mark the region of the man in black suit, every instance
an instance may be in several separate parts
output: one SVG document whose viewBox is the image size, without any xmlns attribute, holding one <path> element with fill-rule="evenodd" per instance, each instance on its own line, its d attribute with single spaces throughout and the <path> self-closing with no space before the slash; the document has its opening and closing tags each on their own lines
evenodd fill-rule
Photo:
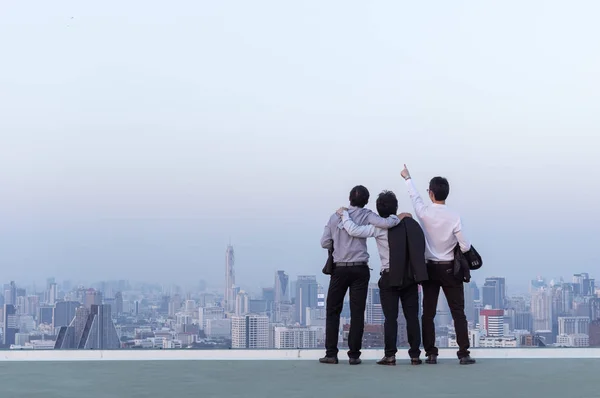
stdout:
<svg viewBox="0 0 600 398">
<path fill-rule="evenodd" d="M 407 333 L 410 346 L 409 353 L 412 365 L 421 365 L 420 352 L 421 334 L 418 316 L 419 312 L 419 305 L 418 282 L 426 280 L 427 275 L 424 257 L 425 243 L 423 233 L 418 224 L 406 213 L 401 214 L 402 221 L 399 225 L 388 230 L 369 225 L 358 225 L 354 223 L 347 211 L 343 207 L 338 211 L 342 218 L 343 226 L 350 236 L 360 238 L 375 237 L 381 260 L 381 267 L 379 285 L 381 303 L 385 318 L 384 328 L 385 338 L 385 356 L 377 363 L 381 365 L 395 365 L 396 361 L 399 305 L 400 300 L 407 324 Z M 379 196 L 376 203 L 377 210 L 380 216 L 394 218 L 398 209 L 398 202 L 394 193 L 390 191 L 383 191 Z"/>
</svg>

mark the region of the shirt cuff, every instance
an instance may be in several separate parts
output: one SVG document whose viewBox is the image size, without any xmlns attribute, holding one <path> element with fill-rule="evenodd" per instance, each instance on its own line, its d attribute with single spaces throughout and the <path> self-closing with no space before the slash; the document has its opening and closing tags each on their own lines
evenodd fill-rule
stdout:
<svg viewBox="0 0 600 398">
<path fill-rule="evenodd" d="M 348 211 L 343 211 L 342 216 L 342 222 L 344 222 L 348 220 L 349 219 L 349 215 Z"/>
</svg>

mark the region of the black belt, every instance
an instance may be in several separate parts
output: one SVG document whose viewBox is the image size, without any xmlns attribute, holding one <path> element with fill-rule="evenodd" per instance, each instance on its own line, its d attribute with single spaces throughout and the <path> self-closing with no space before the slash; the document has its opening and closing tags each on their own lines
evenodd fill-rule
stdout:
<svg viewBox="0 0 600 398">
<path fill-rule="evenodd" d="M 454 261 L 433 261 L 429 260 L 428 259 L 427 264 L 440 265 L 449 265 L 454 264 Z"/>
<path fill-rule="evenodd" d="M 366 262 L 338 262 L 334 265 L 343 267 L 348 266 L 366 266 L 369 264 Z"/>
</svg>

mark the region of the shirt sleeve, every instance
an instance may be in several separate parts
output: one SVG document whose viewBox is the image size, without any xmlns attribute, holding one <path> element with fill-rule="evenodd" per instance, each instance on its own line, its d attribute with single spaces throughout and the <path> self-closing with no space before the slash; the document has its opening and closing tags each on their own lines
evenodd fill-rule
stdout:
<svg viewBox="0 0 600 398">
<path fill-rule="evenodd" d="M 346 231 L 350 236 L 360 238 L 375 237 L 377 232 L 375 226 L 368 224 L 369 225 L 360 226 L 354 223 L 349 216 L 348 212 L 344 211 L 342 216 L 342 220 L 343 226 Z"/>
<path fill-rule="evenodd" d="M 323 234 L 321 238 L 321 244 L 322 248 L 327 249 L 333 249 L 333 241 L 330 227 L 329 223 L 325 226 Z"/>
<path fill-rule="evenodd" d="M 392 216 L 385 218 L 381 217 L 373 212 L 371 211 L 368 216 L 366 221 L 370 224 L 376 227 L 383 229 L 389 229 L 394 227 L 399 224 L 400 220 L 396 217 Z"/>
<path fill-rule="evenodd" d="M 424 202 L 414 184 L 412 178 L 408 178 L 410 179 L 405 180 L 408 190 L 411 201 L 417 217 L 422 218 L 425 213 L 428 206 Z"/>
<path fill-rule="evenodd" d="M 460 219 L 459 220 L 457 224 L 454 229 L 454 234 L 459 244 L 460 248 L 463 253 L 468 251 L 471 247 L 471 243 L 465 235 L 462 230 L 462 223 Z"/>
</svg>

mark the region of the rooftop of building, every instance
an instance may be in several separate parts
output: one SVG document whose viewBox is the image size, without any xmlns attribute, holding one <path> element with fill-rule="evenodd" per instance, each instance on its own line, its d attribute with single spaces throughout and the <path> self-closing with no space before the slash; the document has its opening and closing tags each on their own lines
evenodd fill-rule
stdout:
<svg viewBox="0 0 600 398">
<path fill-rule="evenodd" d="M 322 350 L 187 350 L 43 351 L 0 351 L 0 383 L 3 397 L 17 397 L 72 398 L 156 397 L 175 396 L 179 398 L 192 397 L 261 397 L 346 397 L 401 396 L 436 397 L 478 397 L 497 398 L 509 396 L 541 396 L 549 398 L 571 396 L 576 385 L 577 398 L 597 398 L 600 394 L 600 384 L 596 381 L 600 370 L 600 348 L 572 349 L 536 349 L 474 349 L 472 353 L 478 360 L 478 364 L 466 367 L 458 364 L 451 349 L 441 350 L 439 365 L 410 366 L 404 356 L 399 357 L 399 364 L 395 367 L 379 367 L 373 362 L 383 354 L 380 350 L 365 350 L 363 354 L 364 364 L 350 367 L 342 354 L 340 365 L 323 365 L 316 362 Z"/>
</svg>

